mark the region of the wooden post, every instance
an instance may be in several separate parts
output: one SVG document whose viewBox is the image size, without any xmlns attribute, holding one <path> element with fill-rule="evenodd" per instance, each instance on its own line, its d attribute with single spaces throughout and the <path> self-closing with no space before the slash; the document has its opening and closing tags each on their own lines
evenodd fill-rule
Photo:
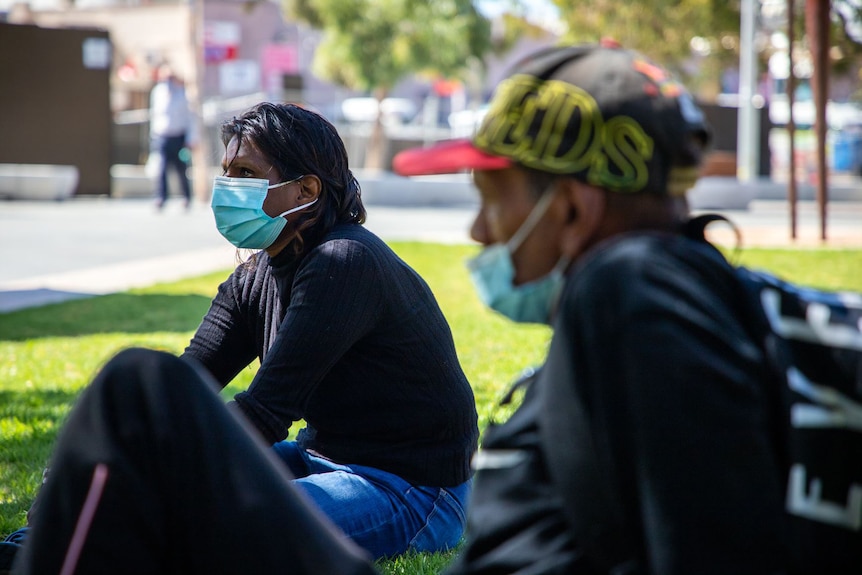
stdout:
<svg viewBox="0 0 862 575">
<path fill-rule="evenodd" d="M 826 117 L 826 104 L 828 100 L 829 28 L 830 0 L 806 0 L 806 30 L 812 55 L 813 66 L 812 83 L 816 114 L 815 119 L 815 129 L 817 141 L 816 159 L 817 163 L 817 187 L 816 192 L 820 222 L 820 240 L 826 240 L 826 217 L 828 198 L 825 147 L 827 130 Z"/>
<path fill-rule="evenodd" d="M 797 238 L 797 195 L 796 168 L 795 125 L 793 110 L 795 95 L 796 83 L 793 52 L 795 37 L 794 23 L 795 19 L 794 0 L 787 0 L 787 11 L 788 27 L 787 25 L 789 72 L 787 78 L 786 89 L 789 108 L 789 113 L 786 127 L 789 139 L 789 168 L 788 195 L 790 222 L 790 236 L 793 241 Z"/>
</svg>

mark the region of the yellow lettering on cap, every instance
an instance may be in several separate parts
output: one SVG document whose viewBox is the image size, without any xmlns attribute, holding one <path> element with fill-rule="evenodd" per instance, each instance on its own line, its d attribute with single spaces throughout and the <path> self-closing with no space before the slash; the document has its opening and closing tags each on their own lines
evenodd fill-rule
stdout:
<svg viewBox="0 0 862 575">
<path fill-rule="evenodd" d="M 603 134 L 603 148 L 605 153 L 599 155 L 588 173 L 588 181 L 592 184 L 613 189 L 625 188 L 642 189 L 648 182 L 648 167 L 646 162 L 652 158 L 654 146 L 653 140 L 645 134 L 640 125 L 630 117 L 620 116 L 607 120 Z M 609 164 L 616 167 L 615 171 L 609 170 Z"/>
<path fill-rule="evenodd" d="M 534 91 L 535 85 L 510 79 L 502 82 L 498 88 L 497 95 L 492 101 L 484 120 L 476 136 L 476 143 L 489 151 L 493 150 L 500 155 L 513 156 L 518 146 L 522 144 L 517 132 L 523 133 L 529 124 L 525 125 L 522 110 L 525 101 Z M 522 127 L 518 128 L 519 123 Z"/>
<path fill-rule="evenodd" d="M 545 113 L 542 129 L 534 142 L 534 156 L 552 171 L 565 170 L 576 172 L 585 169 L 593 162 L 601 147 L 601 131 L 604 123 L 596 102 L 588 93 L 564 82 L 550 81 L 544 87 L 536 101 L 543 104 L 542 108 L 535 113 Z M 574 141 L 567 150 L 563 138 L 572 135 L 569 129 L 575 116 L 579 127 Z"/>
<path fill-rule="evenodd" d="M 588 92 L 577 86 L 557 80 L 543 81 L 530 75 L 516 75 L 501 83 L 474 141 L 477 146 L 492 154 L 508 157 L 528 167 L 559 174 L 587 171 L 586 178 L 591 183 L 621 191 L 637 191 L 646 187 L 649 177 L 648 161 L 653 157 L 654 143 L 637 121 L 627 116 L 617 116 L 605 121 L 597 102 Z"/>
</svg>

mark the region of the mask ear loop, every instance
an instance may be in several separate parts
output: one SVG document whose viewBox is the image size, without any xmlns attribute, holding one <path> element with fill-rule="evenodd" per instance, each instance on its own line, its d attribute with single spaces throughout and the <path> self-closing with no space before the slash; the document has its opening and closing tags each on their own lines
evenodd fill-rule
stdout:
<svg viewBox="0 0 862 575">
<path fill-rule="evenodd" d="M 514 253 L 533 230 L 539 221 L 545 214 L 553 198 L 553 190 L 554 182 L 552 182 L 545 190 L 540 198 L 527 217 L 512 237 L 505 243 L 510 254 Z"/>
<path fill-rule="evenodd" d="M 552 270 L 551 274 L 558 274 L 563 277 L 574 259 L 570 256 L 563 255 L 558 261 Z M 554 294 L 550 310 L 549 319 L 551 320 L 556 316 L 562 296 L 562 292 L 564 288 L 565 278 L 564 281 L 560 284 L 559 289 L 556 294 Z"/>
<path fill-rule="evenodd" d="M 301 180 L 301 179 L 305 177 L 305 175 L 301 175 L 295 179 L 267 186 L 267 190 L 269 190 L 281 187 Z"/>
<path fill-rule="evenodd" d="M 300 210 L 304 209 L 312 205 L 317 202 L 319 198 L 316 198 L 310 202 L 305 203 L 288 210 L 280 214 L 276 217 L 283 217 L 296 212 Z"/>
<path fill-rule="evenodd" d="M 554 186 L 556 182 L 551 182 L 545 189 L 541 196 L 525 220 L 513 236 L 506 244 L 507 249 L 510 254 L 514 253 L 527 237 L 529 233 L 533 231 L 538 222 L 546 213 L 554 197 Z M 572 258 L 568 256 L 562 256 L 557 262 L 551 272 L 552 276 L 556 274 L 563 275 L 571 263 Z M 551 318 L 555 315 L 559 302 L 562 290 L 562 284 L 559 291 L 553 297 L 550 313 Z"/>
<path fill-rule="evenodd" d="M 291 214 L 308 207 L 312 205 L 318 201 L 319 196 L 310 202 L 305 203 L 285 211 L 275 217 L 277 218 L 284 217 Z M 267 191 L 277 188 L 299 181 L 305 177 L 305 175 L 302 175 L 292 180 L 291 180 L 268 186 Z"/>
</svg>

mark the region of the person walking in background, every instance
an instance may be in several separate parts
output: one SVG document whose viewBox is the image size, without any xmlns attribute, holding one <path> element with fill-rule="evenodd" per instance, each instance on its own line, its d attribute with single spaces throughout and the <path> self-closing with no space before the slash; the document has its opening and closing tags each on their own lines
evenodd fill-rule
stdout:
<svg viewBox="0 0 862 575">
<path fill-rule="evenodd" d="M 157 69 L 157 82 L 150 94 L 150 136 L 151 142 L 149 164 L 153 169 L 155 181 L 156 207 L 161 211 L 168 197 L 168 171 L 173 170 L 177 174 L 184 200 L 184 207 L 189 209 L 191 202 L 191 189 L 187 171 L 187 164 L 182 157 L 183 150 L 194 145 L 194 123 L 182 81 L 178 78 L 170 65 L 164 64 Z"/>
</svg>

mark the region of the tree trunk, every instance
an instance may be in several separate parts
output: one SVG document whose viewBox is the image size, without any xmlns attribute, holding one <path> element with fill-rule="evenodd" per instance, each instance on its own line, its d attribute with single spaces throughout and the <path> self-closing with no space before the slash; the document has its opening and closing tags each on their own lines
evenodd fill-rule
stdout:
<svg viewBox="0 0 862 575">
<path fill-rule="evenodd" d="M 828 99 L 829 29 L 830 0 L 806 0 L 805 22 L 811 48 L 813 64 L 812 84 L 816 115 L 814 126 L 817 139 L 816 159 L 817 163 L 817 180 L 816 195 L 818 206 L 820 225 L 820 240 L 827 240 L 826 225 L 828 194 L 825 146 L 827 133 L 826 109 Z"/>
<path fill-rule="evenodd" d="M 372 130 L 369 138 L 365 156 L 365 169 L 370 170 L 383 170 L 385 167 L 387 143 L 386 136 L 382 120 L 381 105 L 383 100 L 387 94 L 387 90 L 383 88 L 379 88 L 374 91 L 374 96 L 377 101 L 377 112 Z"/>
</svg>

